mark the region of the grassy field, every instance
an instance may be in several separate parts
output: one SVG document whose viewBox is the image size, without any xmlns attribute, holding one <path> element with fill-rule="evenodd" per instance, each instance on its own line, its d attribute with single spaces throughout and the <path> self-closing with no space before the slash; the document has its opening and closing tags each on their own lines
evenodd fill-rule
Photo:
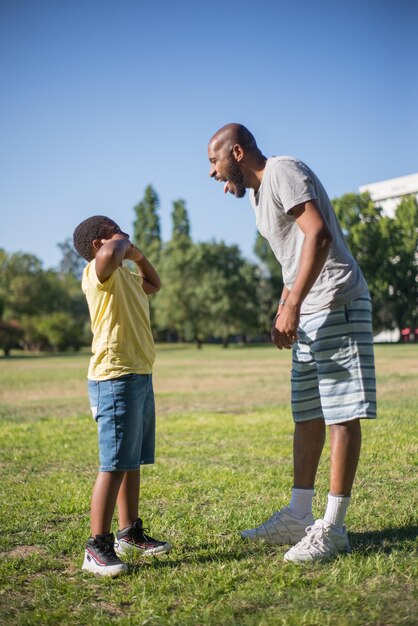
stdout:
<svg viewBox="0 0 418 626">
<path fill-rule="evenodd" d="M 418 621 L 417 574 L 417 478 L 418 346 L 407 345 L 376 347 L 379 397 L 379 420 L 365 423 L 363 451 L 347 522 L 354 553 L 323 565 L 298 566 L 282 562 L 286 548 L 251 544 L 241 541 L 239 531 L 259 523 L 287 501 L 291 484 L 292 423 L 289 406 L 289 354 L 270 347 L 238 348 L 205 347 L 200 351 L 184 346 L 159 348 L 155 372 L 155 386 L 159 419 L 156 465 L 143 470 L 141 514 L 154 536 L 170 539 L 175 549 L 168 557 L 133 561 L 129 576 L 113 580 L 97 579 L 81 572 L 84 544 L 89 532 L 89 502 L 97 465 L 96 427 L 88 407 L 85 379 L 88 355 L 0 358 L 0 526 L 0 624 L 163 625 L 199 626 L 302 625 L 365 626 L 416 625 Z M 326 447 L 320 466 L 314 508 L 317 517 L 324 513 L 329 465 Z"/>
</svg>

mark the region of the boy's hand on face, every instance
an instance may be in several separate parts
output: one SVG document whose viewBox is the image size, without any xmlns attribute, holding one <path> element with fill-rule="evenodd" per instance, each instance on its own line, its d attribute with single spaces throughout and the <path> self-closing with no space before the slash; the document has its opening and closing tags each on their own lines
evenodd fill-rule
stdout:
<svg viewBox="0 0 418 626">
<path fill-rule="evenodd" d="M 135 262 L 141 262 L 144 257 L 143 253 L 137 248 L 134 244 L 130 243 L 125 252 L 124 260 L 131 260 Z"/>
</svg>

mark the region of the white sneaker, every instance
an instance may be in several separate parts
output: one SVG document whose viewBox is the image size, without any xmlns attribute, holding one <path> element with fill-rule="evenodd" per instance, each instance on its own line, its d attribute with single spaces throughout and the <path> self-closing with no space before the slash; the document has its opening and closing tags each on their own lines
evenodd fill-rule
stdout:
<svg viewBox="0 0 418 626">
<path fill-rule="evenodd" d="M 306 536 L 294 546 L 287 551 L 284 556 L 284 560 L 299 563 L 317 561 L 325 561 L 331 559 L 340 553 L 350 553 L 351 550 L 345 526 L 342 530 L 338 530 L 335 526 L 321 519 L 317 519 L 314 524 L 306 529 Z"/>
<path fill-rule="evenodd" d="M 255 528 L 242 531 L 241 535 L 243 539 L 249 539 L 253 541 L 263 540 L 269 544 L 277 544 L 275 545 L 289 544 L 293 545 L 299 542 L 305 534 L 305 529 L 315 522 L 312 513 L 307 514 L 304 518 L 300 519 L 295 518 L 292 514 L 289 507 L 285 507 L 274 513 L 266 522 Z"/>
</svg>

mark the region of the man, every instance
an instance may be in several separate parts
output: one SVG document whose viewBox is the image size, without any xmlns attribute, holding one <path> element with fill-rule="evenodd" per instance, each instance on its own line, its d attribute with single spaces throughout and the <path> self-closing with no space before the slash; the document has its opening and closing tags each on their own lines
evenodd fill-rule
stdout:
<svg viewBox="0 0 418 626">
<path fill-rule="evenodd" d="M 258 527 L 242 532 L 242 537 L 256 541 L 261 539 L 273 544 L 289 544 L 293 545 L 283 557 L 292 562 L 323 561 L 351 550 L 344 522 L 359 458 L 361 443 L 360 419 L 376 417 L 376 398 L 370 297 L 366 283 L 359 267 L 349 251 L 329 198 L 319 180 L 306 164 L 292 157 L 265 157 L 259 149 L 252 134 L 241 124 L 228 124 L 215 133 L 209 143 L 210 177 L 225 183 L 224 190 L 241 199 L 250 188 L 250 200 L 255 212 L 258 230 L 268 241 L 282 269 L 284 285 L 272 327 L 272 340 L 279 349 L 292 347 L 291 401 L 295 426 L 293 447 L 294 481 L 290 503 Z M 323 519 L 313 520 L 312 509 L 315 478 L 325 439 L 325 425 L 330 428 L 331 460 L 330 485 L 327 507 Z"/>
</svg>

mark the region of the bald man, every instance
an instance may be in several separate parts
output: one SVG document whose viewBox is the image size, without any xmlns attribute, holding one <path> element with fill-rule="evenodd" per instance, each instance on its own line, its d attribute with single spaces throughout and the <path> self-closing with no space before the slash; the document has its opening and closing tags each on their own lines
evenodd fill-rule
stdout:
<svg viewBox="0 0 418 626">
<path fill-rule="evenodd" d="M 272 340 L 278 348 L 292 349 L 291 395 L 292 413 L 295 426 L 293 449 L 294 482 L 289 505 L 278 510 L 260 526 L 242 532 L 242 537 L 254 541 L 263 540 L 271 544 L 293 545 L 284 555 L 285 560 L 295 562 L 324 561 L 351 550 L 344 522 L 360 454 L 361 436 L 360 419 L 376 418 L 376 397 L 370 296 L 362 272 L 350 252 L 327 194 L 317 177 L 305 163 L 290 156 L 264 157 L 253 136 L 242 124 L 228 124 L 216 132 L 210 140 L 208 150 L 211 178 L 224 183 L 224 191 L 242 199 L 248 188 L 259 232 L 265 237 L 282 268 L 284 287 L 278 299 L 277 313 L 272 324 Z M 316 474 L 326 435 L 326 425 L 330 432 L 331 458 L 330 485 L 326 510 L 322 519 L 313 520 L 312 505 Z"/>
</svg>

